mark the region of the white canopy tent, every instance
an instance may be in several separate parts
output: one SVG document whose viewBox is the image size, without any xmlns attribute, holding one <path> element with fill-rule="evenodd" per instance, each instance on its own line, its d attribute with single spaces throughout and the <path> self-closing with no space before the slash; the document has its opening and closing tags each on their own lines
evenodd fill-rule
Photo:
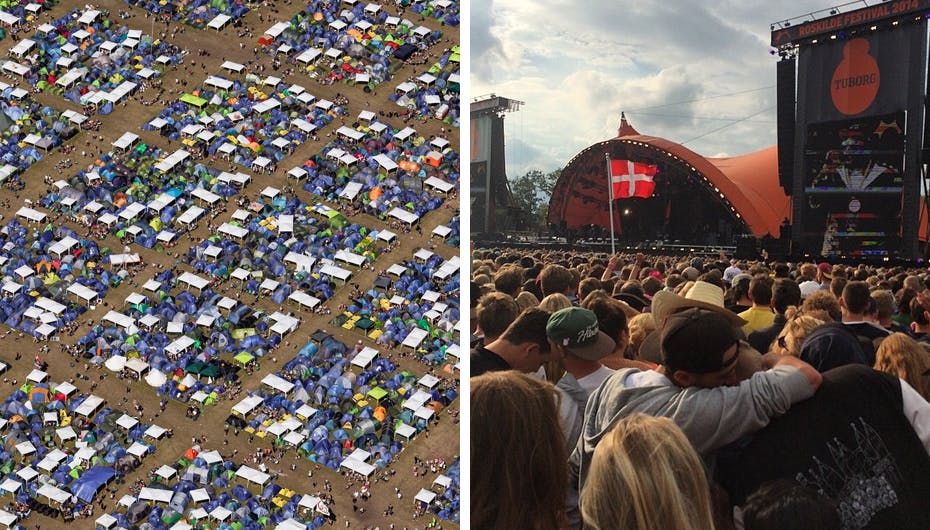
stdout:
<svg viewBox="0 0 930 530">
<path fill-rule="evenodd" d="M 419 221 L 419 216 L 413 213 L 398 207 L 395 207 L 387 214 L 391 217 L 393 217 L 409 225 L 413 225 Z"/>
</svg>

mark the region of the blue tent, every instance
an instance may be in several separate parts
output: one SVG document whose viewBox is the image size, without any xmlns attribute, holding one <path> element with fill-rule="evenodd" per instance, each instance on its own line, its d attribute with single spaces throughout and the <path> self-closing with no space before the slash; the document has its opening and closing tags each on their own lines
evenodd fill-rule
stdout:
<svg viewBox="0 0 930 530">
<path fill-rule="evenodd" d="M 86 472 L 78 479 L 71 484 L 69 490 L 78 498 L 88 503 L 92 502 L 97 491 L 116 475 L 115 468 L 104 466 L 95 466 Z"/>
</svg>

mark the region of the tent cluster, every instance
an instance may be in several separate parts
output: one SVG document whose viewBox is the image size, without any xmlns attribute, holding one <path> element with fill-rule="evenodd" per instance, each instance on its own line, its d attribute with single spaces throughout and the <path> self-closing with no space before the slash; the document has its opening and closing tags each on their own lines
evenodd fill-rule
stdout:
<svg viewBox="0 0 930 530">
<path fill-rule="evenodd" d="M 47 338 L 72 321 L 103 297 L 112 286 L 119 283 L 125 273 L 111 271 L 101 266 L 105 257 L 94 241 L 84 239 L 77 233 L 63 225 L 43 224 L 45 215 L 25 206 L 17 212 L 17 217 L 8 221 L 2 230 L 6 243 L 0 250 L 0 273 L 3 277 L 0 289 L 0 318 L 7 325 L 40 338 Z M 21 224 L 21 220 L 32 223 L 32 227 Z"/>
<path fill-rule="evenodd" d="M 296 319 L 280 313 L 268 315 L 253 310 L 243 303 L 215 295 L 205 284 L 210 283 L 189 273 L 176 279 L 169 271 L 163 271 L 142 287 L 149 294 L 131 293 L 119 311 L 113 310 L 78 341 L 92 364 L 102 364 L 115 371 L 132 370 L 135 377 L 142 378 L 160 394 L 185 403 L 211 405 L 226 391 L 229 383 L 236 380 L 239 368 L 264 355 L 271 346 L 279 344 L 283 336 L 296 328 Z M 189 282 L 190 291 L 174 286 Z M 241 359 L 236 355 L 246 351 L 250 359 Z"/>
<path fill-rule="evenodd" d="M 460 308 L 458 304 L 459 279 L 458 275 L 459 261 L 457 256 L 444 262 L 441 257 L 422 248 L 412 260 L 402 261 L 387 269 L 388 275 L 377 278 L 373 287 L 353 302 L 344 312 L 333 319 L 330 324 L 350 329 L 358 329 L 381 346 L 410 348 L 422 362 L 431 366 L 443 366 L 451 373 L 459 361 L 455 329 L 459 319 Z"/>
<path fill-rule="evenodd" d="M 447 193 L 457 187 L 460 175 L 457 170 L 459 155 L 448 142 L 439 137 L 428 141 L 409 127 L 398 131 L 371 118 L 369 122 L 360 125 L 354 129 L 343 127 L 323 149 L 322 154 L 314 156 L 288 172 L 289 177 L 305 181 L 302 188 L 306 191 L 328 201 L 351 203 L 384 220 L 397 207 L 411 215 L 404 222 L 412 225 L 425 214 L 442 206 Z"/>
<path fill-rule="evenodd" d="M 96 520 L 96 528 L 108 529 L 137 527 L 158 530 L 174 528 L 208 527 L 235 530 L 260 530 L 266 528 L 298 528 L 317 529 L 330 522 L 331 512 L 329 506 L 319 498 L 308 494 L 301 494 L 281 486 L 264 472 L 223 459 L 216 450 L 202 451 L 199 445 L 186 451 L 174 464 L 157 470 L 155 479 L 141 489 L 137 495 L 126 495 L 115 505 L 115 510 L 103 515 Z"/>
<path fill-rule="evenodd" d="M 453 0 L 432 0 L 428 2 L 409 0 L 397 0 L 398 5 L 408 8 L 410 12 L 418 14 L 425 17 L 431 17 L 448 26 L 456 27 L 459 23 L 459 3 Z"/>
<path fill-rule="evenodd" d="M 460 112 L 460 81 L 458 57 L 459 51 L 457 45 L 445 53 L 428 70 L 411 81 L 405 81 L 398 85 L 388 98 L 399 106 L 416 111 L 418 115 L 433 117 L 458 128 Z"/>
<path fill-rule="evenodd" d="M 104 114 L 111 112 L 114 104 L 131 94 L 143 80 L 161 76 L 161 68 L 180 62 L 186 53 L 181 49 L 136 30 L 118 25 L 95 10 L 73 10 L 61 18 L 39 26 L 32 37 L 20 41 L 10 52 L 22 62 L 11 61 L 4 68 L 22 76 L 33 86 L 64 97 L 75 103 L 90 104 Z"/>
<path fill-rule="evenodd" d="M 217 17 L 226 16 L 230 20 L 238 19 L 245 15 L 252 7 L 258 6 L 262 2 L 237 0 L 195 0 L 190 2 L 161 0 L 124 0 L 130 4 L 145 9 L 156 15 L 170 16 L 172 20 L 179 21 L 201 30 Z"/>
<path fill-rule="evenodd" d="M 22 172 L 44 157 L 46 153 L 77 133 L 79 129 L 76 125 L 61 113 L 50 107 L 41 105 L 24 90 L 0 82 L 0 133 L 3 137 L 3 141 L 0 145 L 0 182 L 10 179 L 18 181 Z"/>
<path fill-rule="evenodd" d="M 0 39 L 5 38 L 9 30 L 26 22 L 33 22 L 44 9 L 49 9 L 58 3 L 50 1 L 37 2 L 32 0 L 3 0 L 0 4 Z"/>
<path fill-rule="evenodd" d="M 155 119 L 143 126 L 143 130 L 156 130 L 171 140 L 180 141 L 191 149 L 218 156 L 255 171 L 264 172 L 288 155 L 317 131 L 322 130 L 334 119 L 343 113 L 343 109 L 326 100 L 318 100 L 298 85 L 287 85 L 273 76 L 261 81 L 255 76 L 248 76 L 245 81 L 231 80 L 212 75 L 201 85 L 175 103 L 164 108 Z"/>
<path fill-rule="evenodd" d="M 457 248 L 459 247 L 461 237 L 460 230 L 460 216 L 455 216 L 445 225 L 438 225 L 433 231 L 431 235 L 440 237 L 450 246 Z"/>
<path fill-rule="evenodd" d="M 322 204 L 310 205 L 302 202 L 294 195 L 272 188 L 268 188 L 245 208 L 234 212 L 232 221 L 222 224 L 217 233 L 195 245 L 185 254 L 184 261 L 197 271 L 215 278 L 232 278 L 243 291 L 253 294 L 267 293 L 275 303 L 282 304 L 290 300 L 300 308 L 313 309 L 333 296 L 336 289 L 351 278 L 354 270 L 375 261 L 386 245 L 381 233 L 349 221 L 339 212 Z"/>
<path fill-rule="evenodd" d="M 390 79 L 401 61 L 418 49 L 425 50 L 440 40 L 442 33 L 390 15 L 377 4 L 356 3 L 348 9 L 338 2 L 313 1 L 287 22 L 278 22 L 267 30 L 258 42 L 276 53 L 293 54 L 298 61 L 305 64 L 308 72 L 335 81 L 344 80 L 353 85 L 363 85 L 367 91 Z"/>
<path fill-rule="evenodd" d="M 460 460 L 457 456 L 452 464 L 447 468 L 444 474 L 436 477 L 429 490 L 423 488 L 415 497 L 415 502 L 419 508 L 425 505 L 424 513 L 431 513 L 440 518 L 458 523 L 460 519 L 461 500 L 460 495 L 461 485 Z"/>
<path fill-rule="evenodd" d="M 0 489 L 23 503 L 50 506 L 56 509 L 80 511 L 86 503 L 91 503 L 102 487 L 115 478 L 126 474 L 137 468 L 146 456 L 155 452 L 157 441 L 167 432 L 160 427 L 146 425 L 129 415 L 106 407 L 102 398 L 78 393 L 74 385 L 49 383 L 47 374 L 36 369 L 27 377 L 27 382 L 4 400 L 0 408 L 3 426 L 3 442 L 0 448 Z"/>
<path fill-rule="evenodd" d="M 74 216 L 88 225 L 98 223 L 106 225 L 112 234 L 148 248 L 163 249 L 163 245 L 174 240 L 178 231 L 185 229 L 207 211 L 196 204 L 207 207 L 239 192 L 235 184 L 222 180 L 220 171 L 187 160 L 189 153 L 181 149 L 170 154 L 157 147 L 139 143 L 132 148 L 113 154 L 102 154 L 93 164 L 80 170 L 67 181 L 57 181 L 53 190 L 39 202 L 42 206 L 59 210 Z"/>
<path fill-rule="evenodd" d="M 293 359 L 285 364 L 282 370 L 263 379 L 261 390 L 236 404 L 229 422 L 239 418 L 246 423 L 245 431 L 263 438 L 270 438 L 275 446 L 295 447 L 300 455 L 335 470 L 345 468 L 366 475 L 387 466 L 411 439 L 439 417 L 438 413 L 458 396 L 456 389 L 442 387 L 434 376 L 418 377 L 408 371 L 399 371 L 391 361 L 380 357 L 376 350 L 359 346 L 353 349 L 319 330 Z"/>
</svg>

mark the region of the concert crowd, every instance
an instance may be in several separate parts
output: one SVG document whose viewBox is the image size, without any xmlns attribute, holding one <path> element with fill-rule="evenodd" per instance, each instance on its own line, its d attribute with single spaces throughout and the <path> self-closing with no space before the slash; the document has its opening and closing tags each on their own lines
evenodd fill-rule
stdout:
<svg viewBox="0 0 930 530">
<path fill-rule="evenodd" d="M 887 265 L 771 262 L 733 259 L 725 255 L 673 257 L 500 248 L 474 251 L 471 272 L 471 523 L 474 528 L 599 529 L 843 529 L 930 528 L 930 319 L 930 269 Z"/>
</svg>

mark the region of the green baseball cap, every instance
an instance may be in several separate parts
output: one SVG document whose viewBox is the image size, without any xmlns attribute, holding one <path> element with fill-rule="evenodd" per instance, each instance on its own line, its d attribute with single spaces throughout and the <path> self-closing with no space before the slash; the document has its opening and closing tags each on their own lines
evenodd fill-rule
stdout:
<svg viewBox="0 0 930 530">
<path fill-rule="evenodd" d="M 546 328 L 547 337 L 557 344 L 563 347 L 571 354 L 584 360 L 599 360 L 614 351 L 616 345 L 613 339 L 599 329 L 597 317 L 594 312 L 580 307 L 571 307 L 557 311 L 549 317 Z"/>
</svg>

